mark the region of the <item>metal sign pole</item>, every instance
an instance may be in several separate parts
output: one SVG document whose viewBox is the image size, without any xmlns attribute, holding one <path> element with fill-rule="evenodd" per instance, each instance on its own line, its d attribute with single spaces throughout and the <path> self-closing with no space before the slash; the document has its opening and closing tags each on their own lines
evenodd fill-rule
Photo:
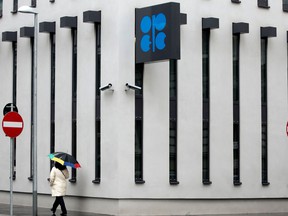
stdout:
<svg viewBox="0 0 288 216">
<path fill-rule="evenodd" d="M 10 216 L 13 216 L 13 173 L 14 169 L 13 156 L 13 138 L 10 138 Z"/>
<path fill-rule="evenodd" d="M 10 216 L 13 216 L 13 180 L 14 166 L 14 162 L 13 160 L 14 156 L 13 152 L 14 148 L 14 142 L 13 138 L 10 138 Z M 11 111 L 13 111 L 13 104 L 11 104 Z"/>
<path fill-rule="evenodd" d="M 39 215 L 38 214 L 38 209 L 37 190 L 37 184 L 38 180 L 37 175 L 37 60 L 38 40 L 38 14 L 34 12 L 34 53 L 33 82 L 33 110 L 33 216 Z"/>
<path fill-rule="evenodd" d="M 22 117 L 16 112 L 8 112 L 4 117 L 2 121 L 2 128 L 6 136 L 10 137 L 10 216 L 13 216 L 13 183 L 14 165 L 14 154 L 15 138 L 19 135 L 20 135 L 23 129 L 24 125 L 24 123 Z"/>
<path fill-rule="evenodd" d="M 34 59 L 33 70 L 33 111 L 32 116 L 33 114 L 33 120 L 32 125 L 33 123 L 32 132 L 33 130 L 32 145 L 32 155 L 33 153 L 32 162 L 33 186 L 33 216 L 37 216 L 38 215 L 37 210 L 38 203 L 37 198 L 37 180 L 38 182 L 37 175 L 37 62 L 38 40 L 38 13 L 36 9 L 36 8 L 29 6 L 25 6 L 25 5 L 18 8 L 18 12 L 22 13 L 26 13 L 33 14 L 34 16 L 34 51 L 33 55 Z"/>
</svg>

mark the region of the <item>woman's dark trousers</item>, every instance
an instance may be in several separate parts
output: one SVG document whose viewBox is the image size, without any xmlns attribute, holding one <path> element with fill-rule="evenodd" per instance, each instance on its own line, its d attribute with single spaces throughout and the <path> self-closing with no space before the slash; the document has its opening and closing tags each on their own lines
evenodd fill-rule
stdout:
<svg viewBox="0 0 288 216">
<path fill-rule="evenodd" d="M 67 214 L 67 212 L 65 204 L 63 197 L 64 196 L 57 196 L 53 205 L 53 212 L 55 212 L 60 203 L 61 209 L 63 214 Z"/>
</svg>

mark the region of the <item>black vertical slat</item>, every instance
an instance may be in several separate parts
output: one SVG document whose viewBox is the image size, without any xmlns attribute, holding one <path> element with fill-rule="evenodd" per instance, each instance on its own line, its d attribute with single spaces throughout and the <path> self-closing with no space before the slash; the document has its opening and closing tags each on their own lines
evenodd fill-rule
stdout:
<svg viewBox="0 0 288 216">
<path fill-rule="evenodd" d="M 12 97 L 12 101 L 17 107 L 17 41 L 13 41 L 15 42 L 12 42 L 13 62 L 13 78 Z M 14 168 L 13 175 L 13 180 L 17 179 L 16 178 L 16 142 L 17 144 L 16 138 L 13 138 L 13 146 L 14 146 L 12 155 L 13 155 Z"/>
<path fill-rule="evenodd" d="M 203 138 L 202 136 L 203 141 L 202 158 L 202 167 L 203 165 L 202 172 L 202 183 L 206 185 L 211 184 L 210 179 L 210 171 L 209 173 L 210 165 L 210 147 L 209 142 L 210 144 L 209 129 L 209 122 L 205 120 L 203 120 Z"/>
<path fill-rule="evenodd" d="M 16 13 L 18 10 L 18 0 L 13 0 L 13 6 L 12 13 Z"/>
<path fill-rule="evenodd" d="M 135 90 L 135 175 L 134 179 L 136 184 L 141 184 L 145 183 L 144 179 L 143 168 L 144 163 L 143 161 L 143 83 L 144 67 L 144 63 L 140 63 L 135 65 L 135 85 L 140 86 L 142 89 L 140 90 Z"/>
<path fill-rule="evenodd" d="M 240 112 L 239 108 L 240 100 L 240 90 L 239 86 L 240 86 L 239 66 L 240 48 L 239 50 L 240 44 L 240 36 L 241 28 L 238 28 L 238 32 L 237 27 L 242 27 L 238 24 L 233 24 L 233 32 L 237 32 L 233 34 L 233 183 L 236 187 L 242 184 L 240 181 Z"/>
<path fill-rule="evenodd" d="M 209 102 L 210 101 L 207 100 L 203 101 L 203 108 L 202 106 L 203 112 L 203 120 L 208 121 L 209 121 Z"/>
<path fill-rule="evenodd" d="M 135 114 L 136 120 L 142 119 L 143 113 L 143 96 L 141 95 L 136 95 L 135 98 Z"/>
<path fill-rule="evenodd" d="M 95 124 L 95 179 L 91 182 L 96 183 L 100 183 L 101 179 L 101 109 L 101 94 L 99 88 L 100 88 L 101 78 L 101 24 L 99 23 L 95 23 L 96 44 L 96 60 L 95 58 L 96 64 L 96 72 L 95 70 L 96 76 L 96 86 L 95 90 L 96 98 L 95 104 L 96 108 L 95 111 L 96 115 Z"/>
<path fill-rule="evenodd" d="M 210 121 L 209 123 L 210 117 L 210 67 L 210 58 L 210 30 L 209 28 L 207 29 L 203 29 L 202 34 L 202 79 L 203 101 L 203 111 L 202 115 L 203 120 L 202 137 L 202 184 L 207 185 L 211 184 L 210 177 L 210 136 L 209 138 L 210 130 Z M 213 20 L 216 24 L 209 26 L 215 27 L 215 28 L 219 26 L 219 21 L 217 20 Z"/>
<path fill-rule="evenodd" d="M 36 7 L 37 5 L 37 1 L 35 0 L 31 0 L 31 7 Z"/>
<path fill-rule="evenodd" d="M 51 78 L 50 97 L 50 153 L 56 152 L 55 151 L 55 82 L 56 60 L 56 55 L 55 46 L 56 48 L 55 39 L 55 33 L 50 33 L 50 43 L 51 55 L 50 59 L 51 63 L 51 75 L 50 80 Z M 51 159 L 50 164 L 50 168 L 51 170 L 53 166 L 53 162 Z"/>
<path fill-rule="evenodd" d="M 39 32 L 48 33 L 49 33 L 50 43 L 50 153 L 56 152 L 55 151 L 55 81 L 56 61 L 56 53 L 55 49 L 56 45 L 55 35 L 56 31 L 55 26 L 55 22 L 41 22 L 39 25 Z M 50 169 L 52 169 L 54 163 L 51 159 L 50 162 Z"/>
<path fill-rule="evenodd" d="M 240 120 L 240 115 L 239 104 L 238 103 L 234 103 L 233 106 L 233 121 L 235 122 L 239 122 Z"/>
<path fill-rule="evenodd" d="M 34 108 L 33 103 L 34 105 L 34 99 L 33 95 L 34 91 L 34 71 L 33 67 L 34 63 L 34 39 L 32 38 L 30 38 L 31 50 L 31 87 L 30 98 L 31 96 L 31 105 L 30 109 L 31 111 L 31 115 L 30 120 L 31 118 L 30 133 L 30 138 L 31 136 L 30 145 L 30 177 L 27 178 L 31 181 L 33 180 L 33 151 L 34 129 L 33 131 L 34 123 L 34 117 L 33 112 L 34 114 Z"/>
<path fill-rule="evenodd" d="M 269 7 L 268 2 L 268 0 L 258 0 L 258 7 L 262 7 L 267 8 Z"/>
<path fill-rule="evenodd" d="M 13 86 L 12 101 L 16 106 L 17 102 L 17 42 L 12 42 L 13 61 Z"/>
<path fill-rule="evenodd" d="M 3 0 L 0 0 L 0 17 L 4 16 L 3 15 Z"/>
<path fill-rule="evenodd" d="M 169 99 L 170 97 L 169 104 L 169 156 L 169 172 L 170 172 L 169 176 L 169 180 L 170 184 L 175 185 L 179 184 L 178 180 L 177 179 L 177 60 L 170 60 L 169 69 L 169 74 L 170 72 L 169 79 Z"/>
<path fill-rule="evenodd" d="M 77 160 L 77 28 L 73 28 L 71 29 L 72 31 L 72 150 L 72 156 L 74 156 Z M 76 178 L 77 172 L 76 174 L 76 169 L 72 169 L 72 175 L 70 180 L 69 181 L 73 183 L 74 181 L 75 183 L 77 179 Z"/>
<path fill-rule="evenodd" d="M 262 129 L 262 136 L 261 134 L 262 140 L 262 185 L 265 186 L 269 185 L 268 178 L 268 137 L 267 116 L 267 53 L 268 39 L 266 36 L 265 38 L 261 38 L 261 118 L 262 126 L 261 131 Z"/>
<path fill-rule="evenodd" d="M 83 22 L 86 23 L 90 23 L 94 24 L 95 32 L 96 38 L 95 36 L 96 41 L 95 45 L 96 47 L 95 52 L 96 50 L 95 60 L 96 64 L 95 71 L 96 76 L 95 77 L 95 84 L 96 82 L 95 89 L 95 178 L 92 182 L 96 184 L 99 184 L 101 180 L 101 96 L 99 88 L 100 88 L 101 80 L 101 11 L 92 11 L 91 10 L 83 12 Z"/>
<path fill-rule="evenodd" d="M 282 10 L 285 12 L 288 12 L 288 1 L 287 0 L 283 0 L 282 6 Z"/>
</svg>

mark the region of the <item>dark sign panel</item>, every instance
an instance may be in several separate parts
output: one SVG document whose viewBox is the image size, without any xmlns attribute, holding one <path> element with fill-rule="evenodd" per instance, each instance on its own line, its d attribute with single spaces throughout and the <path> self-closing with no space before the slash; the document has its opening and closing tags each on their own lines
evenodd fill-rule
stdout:
<svg viewBox="0 0 288 216">
<path fill-rule="evenodd" d="M 9 112 L 13 112 L 11 111 L 15 112 L 18 112 L 18 109 L 16 105 L 12 103 L 7 103 L 9 104 L 6 104 L 3 110 L 3 114 L 4 116 Z"/>
<path fill-rule="evenodd" d="M 168 59 L 180 59 L 180 24 L 182 23 L 180 11 L 180 3 L 167 3 L 144 8 L 136 9 L 136 24 L 135 22 L 136 32 L 136 63 L 140 63 Z"/>
</svg>

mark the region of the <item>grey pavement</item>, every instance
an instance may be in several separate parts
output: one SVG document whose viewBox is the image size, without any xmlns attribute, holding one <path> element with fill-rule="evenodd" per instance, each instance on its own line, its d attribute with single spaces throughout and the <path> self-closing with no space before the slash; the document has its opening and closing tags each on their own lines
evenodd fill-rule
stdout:
<svg viewBox="0 0 288 216">
<path fill-rule="evenodd" d="M 208 214 L 202 215 L 192 215 L 195 216 L 288 216 L 288 212 L 286 213 L 253 213 L 237 214 L 216 214 L 210 215 L 212 214 L 206 215 Z"/>
<path fill-rule="evenodd" d="M 202 215 L 205 216 L 288 216 L 288 212 L 286 213 L 253 213 L 237 214 L 221 214 L 223 215 L 218 214 L 210 215 Z"/>
<path fill-rule="evenodd" d="M 235 214 L 222 214 L 204 215 L 207 216 L 288 216 L 288 212 L 284 213 L 259 213 Z M 26 206 L 13 205 L 13 215 L 16 216 L 32 216 L 32 207 Z M 69 211 L 68 209 L 68 216 L 109 216 L 104 214 L 90 213 L 85 212 Z M 5 216 L 10 215 L 10 205 L 8 204 L 1 204 L 0 202 L 0 216 Z M 42 208 L 38 207 L 38 215 L 41 216 L 51 216 L 52 214 L 49 208 Z M 59 208 L 56 213 L 56 216 L 60 216 L 61 211 Z M 196 216 L 198 215 L 193 215 Z"/>
<path fill-rule="evenodd" d="M 13 215 L 16 216 L 32 216 L 32 207 L 26 206 L 13 205 Z M 68 210 L 68 216 L 108 216 L 108 215 L 92 213 L 83 212 L 71 211 Z M 10 205 L 8 204 L 1 204 L 0 202 L 0 216 L 5 216 L 10 215 Z M 38 215 L 41 216 L 51 216 L 52 214 L 49 208 L 39 208 L 38 206 Z M 60 207 L 59 207 L 56 212 L 56 216 L 58 216 L 61 214 L 61 210 Z"/>
</svg>

